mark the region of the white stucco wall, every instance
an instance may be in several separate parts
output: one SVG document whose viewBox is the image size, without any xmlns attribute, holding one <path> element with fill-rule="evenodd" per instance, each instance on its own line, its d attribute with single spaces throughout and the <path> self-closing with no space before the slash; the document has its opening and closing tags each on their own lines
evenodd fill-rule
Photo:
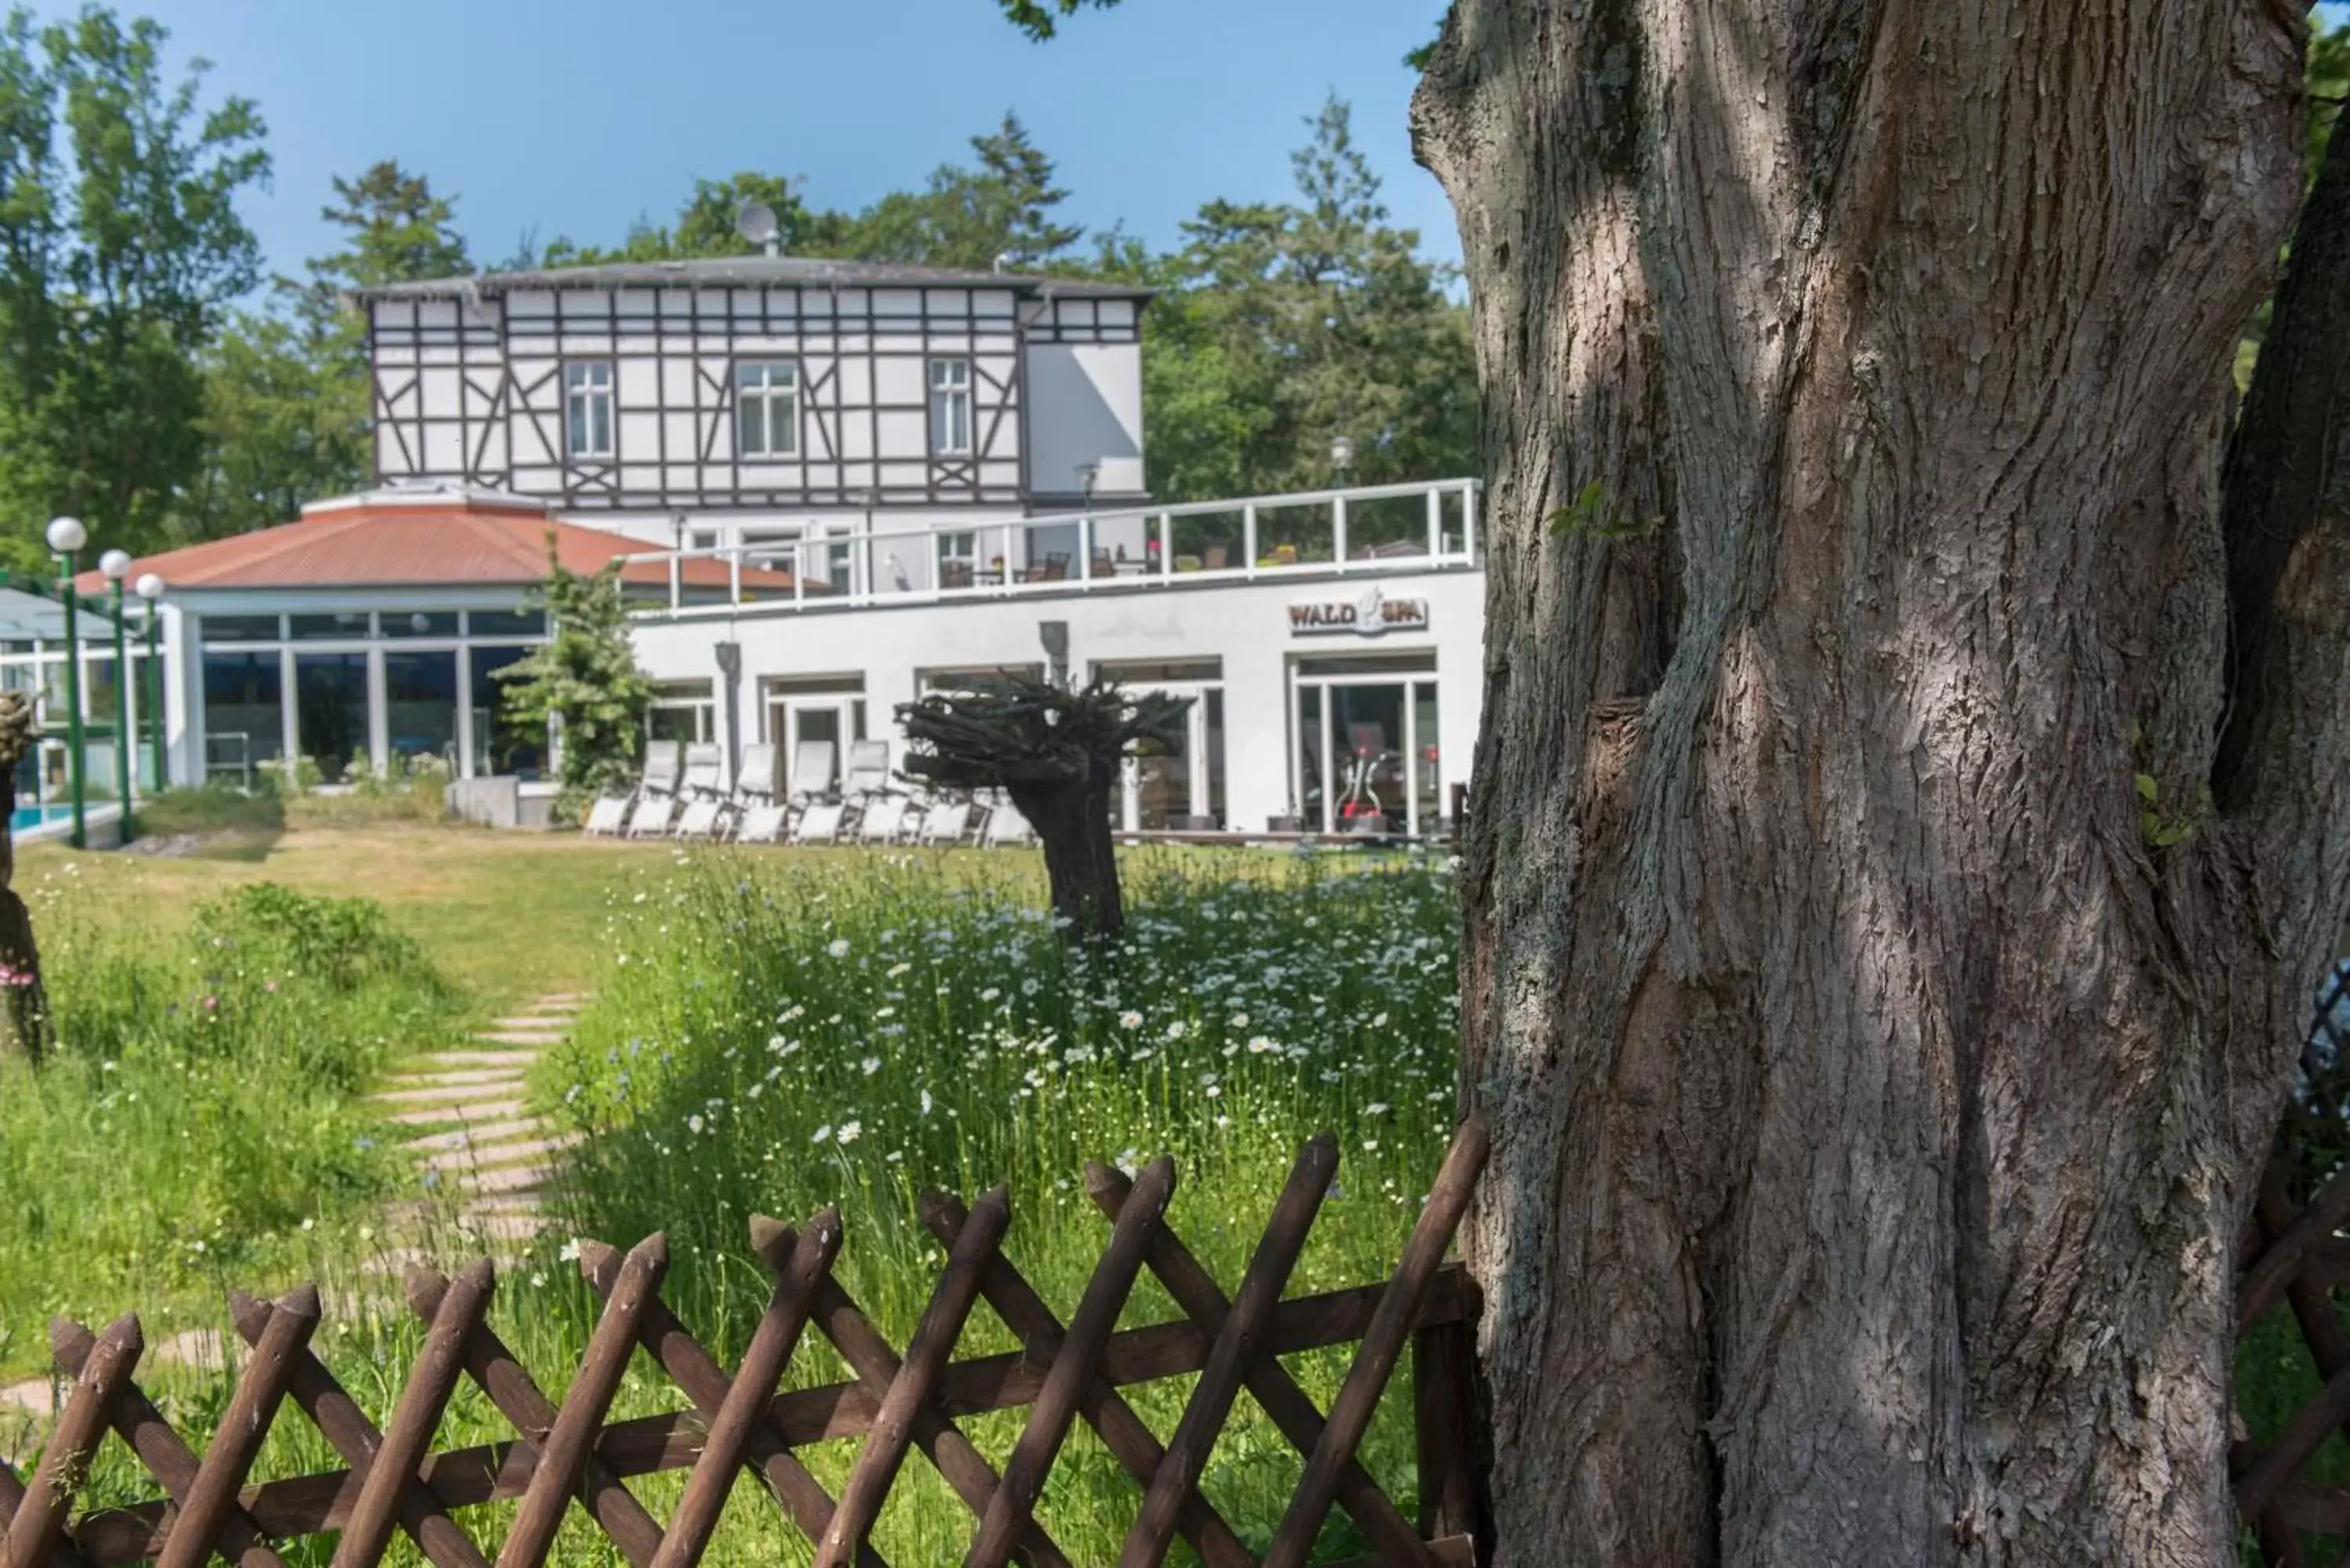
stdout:
<svg viewBox="0 0 2350 1568">
<path fill-rule="evenodd" d="M 1036 494 L 1071 496 L 1081 493 L 1080 465 L 1098 464 L 1096 493 L 1104 496 L 1141 494 L 1144 488 L 1140 348 L 1135 343 L 1071 345 L 1037 343 L 1026 349 L 1026 369 L 1032 417 L 1028 436 L 1029 488 Z"/>
<path fill-rule="evenodd" d="M 1293 808 L 1290 674 L 1297 658 L 1433 651 L 1439 691 L 1438 764 L 1443 798 L 1469 778 L 1482 695 L 1483 572 L 1464 570 L 1296 576 L 1277 580 L 1056 594 L 991 601 L 898 605 L 822 611 L 712 613 L 639 620 L 634 631 L 640 659 L 658 680 L 709 679 L 723 693 L 715 649 L 729 639 L 742 648 L 742 736 L 757 739 L 763 715 L 754 711 L 762 677 L 862 672 L 873 732 L 899 741 L 889 716 L 895 704 L 913 699 L 921 670 L 1043 663 L 1040 622 L 1067 622 L 1070 672 L 1082 680 L 1095 662 L 1221 659 L 1225 692 L 1227 812 L 1231 827 L 1255 832 Z M 1291 606 L 1353 602 L 1375 584 L 1389 599 L 1424 599 L 1430 611 L 1425 631 L 1307 636 L 1292 630 Z"/>
</svg>

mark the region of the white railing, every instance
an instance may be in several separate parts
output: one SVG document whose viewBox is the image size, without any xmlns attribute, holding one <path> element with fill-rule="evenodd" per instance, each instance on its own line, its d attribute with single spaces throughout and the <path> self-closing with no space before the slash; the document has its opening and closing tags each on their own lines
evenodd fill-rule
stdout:
<svg viewBox="0 0 2350 1568">
<path fill-rule="evenodd" d="M 662 565 L 668 586 L 667 608 L 648 613 L 689 617 L 744 608 L 801 610 L 1207 585 L 1302 575 L 1352 575 L 1474 566 L 1481 558 L 1478 480 L 1454 479 L 1418 483 L 1368 486 L 1150 507 L 1118 507 L 972 524 L 807 525 L 798 536 L 630 555 L 626 563 Z M 694 570 L 691 562 L 723 563 L 723 572 Z"/>
</svg>

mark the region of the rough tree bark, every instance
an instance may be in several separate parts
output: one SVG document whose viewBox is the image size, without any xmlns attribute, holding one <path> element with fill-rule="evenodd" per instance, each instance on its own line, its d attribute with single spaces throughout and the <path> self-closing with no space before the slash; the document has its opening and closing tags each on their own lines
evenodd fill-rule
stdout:
<svg viewBox="0 0 2350 1568">
<path fill-rule="evenodd" d="M 1123 934 L 1122 898 L 1111 825 L 1118 769 L 1115 756 L 1083 759 L 1083 774 L 1076 777 L 1006 782 L 1013 802 L 1035 831 L 1043 848 L 1054 911 L 1090 941 L 1116 942 Z"/>
<path fill-rule="evenodd" d="M 2221 1563 L 2234 1553 L 2225 1470 L 2233 1252 L 2350 876 L 2350 623 L 2335 400 L 2283 385 L 2254 396 L 2238 467 L 2303 475 L 2290 495 L 2220 500 L 2231 350 L 2272 276 L 2299 193 L 2301 17 L 2279 0 L 1458 0 L 1414 109 L 1417 146 L 1459 212 L 1484 388 L 1492 531 L 1486 706 L 1467 874 L 1465 1088 L 1494 1128 L 1494 1158 L 1465 1242 L 1488 1303 L 1481 1345 L 1495 1417 L 1492 1491 L 1503 1564 Z M 2342 379 L 2345 309 L 2298 373 Z M 2271 347 L 2301 328 L 2284 300 Z"/>
</svg>

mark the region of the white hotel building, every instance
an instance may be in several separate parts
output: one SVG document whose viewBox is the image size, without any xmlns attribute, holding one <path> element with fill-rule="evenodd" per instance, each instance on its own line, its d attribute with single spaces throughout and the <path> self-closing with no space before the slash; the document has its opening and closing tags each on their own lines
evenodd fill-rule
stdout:
<svg viewBox="0 0 2350 1568">
<path fill-rule="evenodd" d="M 1145 493 L 1139 336 L 1147 292 L 1078 281 L 754 256 L 479 275 L 369 291 L 378 485 L 280 526 L 137 562 L 164 577 L 165 717 L 172 782 L 233 774 L 290 753 L 322 757 L 330 772 L 434 752 L 464 776 L 537 774 L 546 738 L 511 733 L 497 719 L 494 671 L 545 633 L 528 601 L 554 527 L 567 565 L 625 558 L 639 660 L 660 685 L 656 733 L 720 743 L 732 762 L 750 742 L 893 737 L 893 705 L 975 671 L 1021 667 L 1197 696 L 1186 754 L 1137 763 L 1124 802 L 1128 830 L 1334 831 L 1372 795 L 1390 828 L 1433 832 L 1466 783 L 1480 701 L 1483 586 L 1475 484 L 1465 480 L 1168 506 Z M 55 662 L 57 649 L 17 642 L 0 663 Z"/>
</svg>

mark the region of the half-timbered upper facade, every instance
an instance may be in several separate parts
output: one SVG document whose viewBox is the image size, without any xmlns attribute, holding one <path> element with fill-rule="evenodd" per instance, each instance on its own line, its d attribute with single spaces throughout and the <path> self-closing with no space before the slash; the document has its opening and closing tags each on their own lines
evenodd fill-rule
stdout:
<svg viewBox="0 0 2350 1568">
<path fill-rule="evenodd" d="M 1064 280 L 778 256 L 550 269 L 393 285 L 360 295 L 370 325 L 377 477 L 386 483 L 428 480 L 486 486 L 545 499 L 561 510 L 660 517 L 842 509 L 971 509 L 998 514 L 1065 507 L 1088 493 L 1103 504 L 1143 495 L 1139 326 L 1148 290 Z"/>
</svg>

